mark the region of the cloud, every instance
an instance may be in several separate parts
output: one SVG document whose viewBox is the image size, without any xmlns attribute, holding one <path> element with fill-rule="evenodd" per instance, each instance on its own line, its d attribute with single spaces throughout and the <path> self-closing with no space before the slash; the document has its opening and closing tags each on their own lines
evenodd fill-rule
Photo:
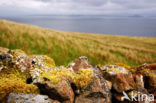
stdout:
<svg viewBox="0 0 156 103">
<path fill-rule="evenodd" d="M 9 15 L 15 14 L 13 15 L 22 14 L 46 14 L 53 14 L 72 15 L 76 14 L 89 15 L 125 15 L 132 14 L 151 15 L 156 15 L 156 0 L 0 0 L 0 10 L 1 14 L 0 15 Z"/>
</svg>

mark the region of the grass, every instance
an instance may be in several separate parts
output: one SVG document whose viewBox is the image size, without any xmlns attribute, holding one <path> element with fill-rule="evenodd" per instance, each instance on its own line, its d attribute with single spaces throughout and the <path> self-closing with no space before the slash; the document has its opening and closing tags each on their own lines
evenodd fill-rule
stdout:
<svg viewBox="0 0 156 103">
<path fill-rule="evenodd" d="M 80 56 L 87 56 L 92 63 L 95 64 L 106 64 L 123 63 L 129 65 L 139 65 L 143 63 L 149 63 L 156 62 L 156 37 L 134 37 L 124 36 L 106 35 L 96 34 L 67 32 L 51 30 L 29 25 L 21 24 L 9 21 L 4 20 L 0 20 L 0 45 L 1 47 L 5 47 L 11 49 L 20 49 L 24 51 L 28 54 L 40 54 L 47 55 L 51 57 L 55 60 L 56 65 L 66 65 L 71 61 Z"/>
</svg>

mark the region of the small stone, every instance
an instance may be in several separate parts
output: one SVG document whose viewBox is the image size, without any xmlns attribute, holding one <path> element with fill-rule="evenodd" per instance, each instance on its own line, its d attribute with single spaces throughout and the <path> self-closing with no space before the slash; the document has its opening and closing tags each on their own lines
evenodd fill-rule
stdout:
<svg viewBox="0 0 156 103">
<path fill-rule="evenodd" d="M 49 99 L 48 96 L 44 95 L 29 94 L 17 93 L 18 94 L 14 93 L 10 93 L 8 97 L 7 103 L 54 103 L 53 101 L 54 100 Z M 55 102 L 55 103 L 59 103 L 60 102 Z"/>
</svg>

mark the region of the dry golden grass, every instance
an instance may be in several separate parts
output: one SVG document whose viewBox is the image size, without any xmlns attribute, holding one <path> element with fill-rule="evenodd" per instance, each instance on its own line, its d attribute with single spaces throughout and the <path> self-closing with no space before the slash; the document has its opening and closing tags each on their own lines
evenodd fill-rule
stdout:
<svg viewBox="0 0 156 103">
<path fill-rule="evenodd" d="M 136 65 L 144 63 L 149 63 L 156 62 L 156 37 L 131 37 L 125 36 L 103 35 L 97 34 L 79 33 L 67 32 L 50 30 L 48 29 L 44 29 L 36 26 L 26 25 L 8 21 L 2 20 L 0 20 L 0 46 L 9 48 L 10 49 L 21 49 L 25 51 L 26 53 L 31 54 L 45 54 L 53 58 L 55 61 L 57 65 L 62 65 L 67 64 L 72 60 L 80 56 L 87 56 L 92 63 L 95 64 L 105 64 L 122 63 L 130 65 Z"/>
</svg>

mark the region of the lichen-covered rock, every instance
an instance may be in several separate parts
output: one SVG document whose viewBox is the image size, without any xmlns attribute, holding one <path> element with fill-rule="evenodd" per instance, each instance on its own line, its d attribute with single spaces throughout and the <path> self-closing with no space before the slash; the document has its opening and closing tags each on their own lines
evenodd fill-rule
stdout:
<svg viewBox="0 0 156 103">
<path fill-rule="evenodd" d="M 53 70 L 55 68 L 55 64 L 54 60 L 49 57 L 45 55 L 35 55 L 31 56 L 31 58 L 33 67 L 34 68 L 30 70 L 30 71 L 31 76 L 34 84 L 36 82 L 41 79 L 39 77 L 42 72 L 45 72 Z"/>
<path fill-rule="evenodd" d="M 13 103 L 24 102 L 35 103 L 49 102 L 53 103 L 57 102 L 70 103 L 100 103 L 123 102 L 133 102 L 129 100 L 122 101 L 123 97 L 123 92 L 125 92 L 130 98 L 133 97 L 133 93 L 148 94 L 153 94 L 156 98 L 156 63 L 150 64 L 144 64 L 139 66 L 135 66 L 131 67 L 124 64 L 120 64 L 99 66 L 95 66 L 90 63 L 87 58 L 83 56 L 71 62 L 67 67 L 61 66 L 55 66 L 54 60 L 44 55 L 36 55 L 30 56 L 26 55 L 23 51 L 19 50 L 11 50 L 4 48 L 0 48 L 0 102 L 5 103 L 9 95 L 8 103 Z M 47 95 L 46 97 L 38 94 L 42 94 Z"/>
<path fill-rule="evenodd" d="M 44 72 L 43 71 L 40 75 L 41 81 L 36 83 L 35 83 L 39 88 L 41 91 L 41 93 L 49 95 L 50 98 L 55 99 L 56 99 L 61 102 L 67 102 L 72 103 L 74 99 L 74 94 L 73 90 L 71 86 L 71 84 L 73 84 L 77 87 L 76 88 L 82 89 L 89 85 L 93 80 L 93 70 L 87 69 L 82 69 L 77 73 L 74 72 L 64 67 L 58 67 L 55 69 L 50 71 Z M 47 91 L 49 92 L 46 92 Z"/>
<path fill-rule="evenodd" d="M 144 76 L 141 74 L 134 73 L 133 76 L 134 80 L 136 84 L 136 87 L 139 88 L 144 88 Z"/>
<path fill-rule="evenodd" d="M 145 87 L 148 91 L 150 93 L 154 94 L 156 97 L 156 71 L 154 72 L 149 71 L 144 77 L 145 81 L 144 79 L 145 83 Z"/>
<path fill-rule="evenodd" d="M 112 88 L 112 82 L 111 82 L 107 80 L 106 81 L 108 86 L 111 91 Z"/>
<path fill-rule="evenodd" d="M 155 63 L 151 64 L 146 64 L 136 67 L 137 68 L 137 72 L 136 70 L 134 74 L 136 73 L 137 74 L 143 75 L 144 88 L 148 90 L 148 92 L 155 95 L 156 97 L 156 91 L 155 93 L 156 89 L 156 67 L 155 69 L 156 65 Z"/>
<path fill-rule="evenodd" d="M 20 74 L 20 72 L 13 70 L 11 71 L 6 71 L 0 72 L 0 76 L 1 74 L 0 79 L 0 101 L 5 101 L 5 100 L 9 93 L 13 92 L 14 93 L 39 93 L 38 89 L 35 85 L 31 84 L 26 84 L 26 77 L 24 75 Z"/>
<path fill-rule="evenodd" d="M 5 52 L 0 53 L 0 85 L 0 101 L 6 101 L 6 99 L 8 95 L 10 92 L 19 93 L 39 93 L 37 86 L 36 86 L 32 84 L 27 84 L 26 81 L 28 80 L 26 79 L 30 77 L 29 70 L 31 67 L 29 59 L 22 51 L 16 50 L 12 50 L 14 51 L 8 50 L 8 52 L 5 48 Z M 3 51 L 2 49 L 1 51 Z"/>
<path fill-rule="evenodd" d="M 114 65 L 106 65 L 102 67 L 99 68 L 101 69 L 103 73 L 103 77 L 107 79 L 106 80 L 110 81 L 111 83 L 112 81 L 113 89 L 120 93 L 124 91 L 135 89 L 136 86 L 132 73 L 127 70 L 126 68 Z"/>
<path fill-rule="evenodd" d="M 16 69 L 21 71 L 22 72 L 28 71 L 32 69 L 33 68 L 32 65 L 31 60 L 23 51 L 19 50 L 9 50 L 7 51 L 6 51 L 2 53 L 0 53 L 0 68 L 1 68 L 0 70 L 7 68 L 16 68 Z"/>
<path fill-rule="evenodd" d="M 77 88 L 83 89 L 87 87 L 94 79 L 94 77 L 93 70 L 87 69 L 82 69 L 77 72 L 79 73 L 76 73 L 73 79 L 73 83 L 77 86 Z"/>
<path fill-rule="evenodd" d="M 86 57 L 79 57 L 81 58 L 77 59 L 69 64 L 68 68 L 69 68 L 75 72 L 76 73 L 77 73 L 83 69 L 88 69 L 93 71 L 93 75 L 94 79 L 92 79 L 92 82 L 91 82 L 84 87 L 86 88 L 82 88 L 78 96 L 76 96 L 75 103 L 96 103 L 94 102 L 99 103 L 110 103 L 111 101 L 111 97 L 110 90 L 106 81 L 102 76 L 101 72 L 94 66 L 90 63 Z M 81 81 L 80 79 L 79 81 Z"/>
<path fill-rule="evenodd" d="M 79 58 L 75 60 L 70 63 L 69 64 L 67 68 L 71 69 L 72 70 L 76 73 L 81 69 L 95 68 L 94 67 L 89 61 L 88 63 L 88 58 L 84 56 L 80 57 Z"/>
<path fill-rule="evenodd" d="M 72 103 L 74 100 L 74 93 L 69 82 L 64 80 L 59 81 L 57 84 L 54 84 L 50 81 L 45 79 L 45 81 L 41 83 L 36 83 L 36 84 L 39 88 L 41 93 L 44 94 L 48 95 L 49 97 L 55 100 L 57 100 L 64 103 Z"/>
<path fill-rule="evenodd" d="M 57 101 L 55 101 L 51 99 L 49 99 L 49 97 L 45 95 L 41 95 L 31 94 L 26 94 L 20 93 L 14 94 L 16 93 L 10 93 L 8 97 L 7 103 L 60 103 Z"/>
<path fill-rule="evenodd" d="M 32 65 L 31 60 L 23 51 L 19 50 L 10 50 L 9 49 L 8 54 L 12 56 L 10 57 L 12 57 L 10 62 L 7 63 L 10 63 L 10 66 L 14 66 L 13 67 L 18 69 L 22 72 L 24 72 L 28 70 L 32 69 Z"/>
<path fill-rule="evenodd" d="M 33 55 L 32 57 L 31 55 L 32 61 L 32 62 L 36 68 L 40 69 L 44 71 L 48 71 L 52 69 L 54 69 L 55 65 L 55 64 L 54 60 L 49 57 L 45 55 Z"/>
<path fill-rule="evenodd" d="M 156 70 L 156 63 L 152 63 L 152 64 L 145 65 L 145 68 L 147 68 L 151 70 Z"/>
<path fill-rule="evenodd" d="M 9 93 L 11 92 L 16 93 L 34 93 L 38 94 L 39 92 L 38 87 L 32 84 L 30 84 L 31 82 L 28 83 L 28 79 L 33 77 L 32 76 L 31 74 L 33 69 L 34 70 L 35 68 L 32 59 L 23 52 L 24 51 L 18 50 L 11 50 L 3 48 L 0 48 L 0 82 L 0 102 L 5 102 L 7 98 Z M 51 65 L 55 65 L 50 62 L 49 64 Z M 47 64 L 47 58 L 46 60 L 44 59 L 46 62 Z M 47 56 L 48 60 L 50 59 Z"/>
<path fill-rule="evenodd" d="M 75 103 L 111 103 L 111 95 L 108 87 L 106 82 L 103 78 L 95 77 L 92 83 L 91 83 L 81 92 L 80 93 L 77 97 L 76 95 Z"/>
</svg>

